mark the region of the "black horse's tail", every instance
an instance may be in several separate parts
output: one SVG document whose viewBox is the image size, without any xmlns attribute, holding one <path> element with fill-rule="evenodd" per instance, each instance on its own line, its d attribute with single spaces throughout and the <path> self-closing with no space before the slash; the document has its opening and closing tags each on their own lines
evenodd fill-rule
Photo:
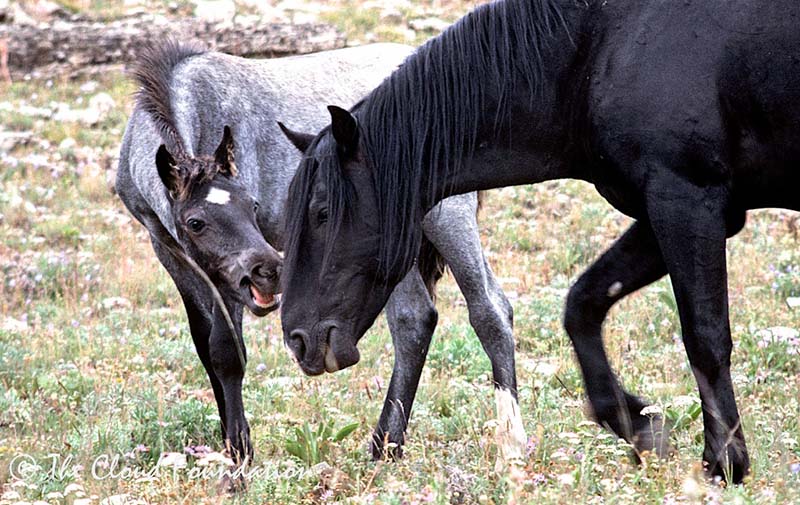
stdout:
<svg viewBox="0 0 800 505">
<path fill-rule="evenodd" d="M 426 287 L 431 299 L 435 301 L 436 297 L 436 285 L 445 273 L 447 265 L 443 257 L 436 248 L 427 238 L 423 237 L 417 264 Z M 479 191 L 477 196 L 478 198 L 478 204 L 476 208 L 476 219 L 479 215 L 483 202 L 483 192 Z"/>
</svg>

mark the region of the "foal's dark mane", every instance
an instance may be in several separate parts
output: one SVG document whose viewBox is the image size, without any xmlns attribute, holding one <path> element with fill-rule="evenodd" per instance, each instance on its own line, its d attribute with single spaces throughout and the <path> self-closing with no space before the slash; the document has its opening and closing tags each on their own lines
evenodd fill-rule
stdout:
<svg viewBox="0 0 800 505">
<path fill-rule="evenodd" d="M 142 110 L 148 113 L 163 139 L 174 156 L 179 157 L 185 157 L 187 152 L 177 128 L 171 102 L 170 87 L 173 71 L 180 63 L 189 58 L 207 52 L 203 48 L 197 45 L 180 43 L 174 40 L 167 40 L 160 43 L 145 46 L 139 54 L 131 73 L 139 86 L 136 96 L 136 106 Z"/>
<path fill-rule="evenodd" d="M 435 200 L 434 188 L 450 173 L 455 173 L 474 151 L 479 125 L 493 120 L 496 127 L 507 124 L 515 82 L 525 82 L 533 103 L 543 88 L 544 59 L 558 30 L 567 30 L 567 23 L 556 0 L 505 0 L 479 7 L 441 34 L 424 45 L 377 88 L 352 109 L 359 122 L 361 146 L 372 171 L 381 227 L 380 268 L 385 274 L 399 267 L 405 272 L 415 258 L 421 238 L 417 225 L 428 205 Z M 328 194 L 328 247 L 332 244 L 347 211 L 347 202 L 352 201 L 353 189 L 343 173 L 335 142 L 322 140 L 328 130 L 323 130 L 308 150 L 316 156 L 303 159 L 291 187 L 287 214 L 287 256 L 298 258 L 298 241 L 303 231 L 315 173 L 322 171 Z M 499 99 L 489 105 L 486 92 L 490 87 Z"/>
</svg>

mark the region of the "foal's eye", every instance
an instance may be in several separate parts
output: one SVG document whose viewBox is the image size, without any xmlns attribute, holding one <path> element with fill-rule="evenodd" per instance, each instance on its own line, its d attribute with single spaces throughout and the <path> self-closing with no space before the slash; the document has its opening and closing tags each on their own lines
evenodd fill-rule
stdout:
<svg viewBox="0 0 800 505">
<path fill-rule="evenodd" d="M 192 232 L 197 233 L 201 232 L 205 228 L 205 223 L 201 220 L 194 218 L 190 218 L 187 222 L 188 227 Z"/>
<path fill-rule="evenodd" d="M 260 206 L 259 202 L 255 201 L 253 205 L 253 209 L 254 213 L 257 213 L 260 207 Z"/>
</svg>

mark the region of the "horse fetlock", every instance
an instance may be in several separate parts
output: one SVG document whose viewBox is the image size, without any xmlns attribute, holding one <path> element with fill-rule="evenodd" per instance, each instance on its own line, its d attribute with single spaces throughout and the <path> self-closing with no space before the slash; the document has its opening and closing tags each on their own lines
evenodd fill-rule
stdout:
<svg viewBox="0 0 800 505">
<path fill-rule="evenodd" d="M 246 422 L 233 426 L 227 432 L 225 440 L 226 449 L 232 459 L 237 466 L 249 464 L 253 460 L 254 454 L 254 450 L 251 442 L 249 425 Z"/>
</svg>

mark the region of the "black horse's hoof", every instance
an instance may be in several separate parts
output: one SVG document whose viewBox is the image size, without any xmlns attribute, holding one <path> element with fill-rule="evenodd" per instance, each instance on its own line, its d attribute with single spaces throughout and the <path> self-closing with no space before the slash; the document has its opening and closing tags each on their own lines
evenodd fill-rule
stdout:
<svg viewBox="0 0 800 505">
<path fill-rule="evenodd" d="M 674 449 L 670 443 L 669 438 L 672 427 L 670 423 L 666 422 L 661 415 L 645 416 L 640 415 L 633 420 L 635 431 L 630 441 L 634 447 L 634 455 L 637 463 L 641 463 L 642 456 L 646 454 L 653 454 L 662 459 L 669 457 L 674 453 Z"/>
<path fill-rule="evenodd" d="M 744 449 L 737 444 L 738 440 L 734 438 L 732 443 L 722 455 L 722 459 L 719 458 L 719 454 L 715 454 L 707 448 L 704 452 L 703 461 L 708 475 L 713 479 L 718 479 L 724 482 L 734 484 L 741 484 L 750 471 L 750 466 L 749 457 L 745 449 Z"/>
</svg>

